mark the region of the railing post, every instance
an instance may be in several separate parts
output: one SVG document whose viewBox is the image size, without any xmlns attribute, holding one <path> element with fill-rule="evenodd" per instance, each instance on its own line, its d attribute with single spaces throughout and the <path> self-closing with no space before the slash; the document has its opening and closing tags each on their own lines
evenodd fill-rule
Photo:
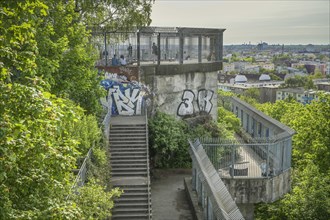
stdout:
<svg viewBox="0 0 330 220">
<path fill-rule="evenodd" d="M 265 146 L 267 146 L 267 152 L 266 167 L 266 177 L 270 176 L 269 175 L 269 143 Z"/>
<path fill-rule="evenodd" d="M 140 48 L 140 32 L 137 32 L 137 66 L 140 66 L 141 55 Z M 140 78 L 140 73 L 139 76 Z"/>
<path fill-rule="evenodd" d="M 235 167 L 234 169 L 235 159 L 235 148 L 234 150 L 235 146 L 236 145 L 232 145 L 231 154 L 231 165 L 230 174 L 233 179 L 234 175 L 234 171 Z"/>
<path fill-rule="evenodd" d="M 106 40 L 107 42 L 106 37 L 106 32 L 104 32 L 104 41 L 105 51 L 104 49 L 105 57 L 105 66 L 109 65 L 108 64 L 107 62 L 108 58 L 107 45 L 107 44 Z"/>
<path fill-rule="evenodd" d="M 194 163 L 193 162 L 192 171 L 192 190 L 196 191 L 196 168 Z"/>
</svg>

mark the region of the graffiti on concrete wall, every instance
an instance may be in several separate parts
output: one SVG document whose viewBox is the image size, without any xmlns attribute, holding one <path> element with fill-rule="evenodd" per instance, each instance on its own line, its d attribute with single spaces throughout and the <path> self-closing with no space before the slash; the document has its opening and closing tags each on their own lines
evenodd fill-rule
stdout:
<svg viewBox="0 0 330 220">
<path fill-rule="evenodd" d="M 177 112 L 177 115 L 183 117 L 183 116 L 192 115 L 195 113 L 200 112 L 210 113 L 213 107 L 213 105 L 211 101 L 214 93 L 212 90 L 200 89 L 197 94 L 197 98 L 194 97 L 196 97 L 194 92 L 190 90 L 184 90 L 184 92 L 182 96 L 182 101 L 179 105 Z M 195 100 L 197 103 L 198 111 L 195 110 L 194 104 Z"/>
<path fill-rule="evenodd" d="M 149 98 L 150 92 L 148 88 L 144 85 L 138 82 L 134 81 L 126 81 L 120 77 L 118 79 L 116 74 L 112 74 L 113 78 L 107 77 L 109 78 L 101 81 L 101 85 L 108 91 L 107 102 L 111 110 L 111 115 L 141 115 L 144 108 L 150 102 Z M 107 75 L 110 76 L 110 74 Z M 111 104 L 108 103 L 111 102 Z"/>
</svg>

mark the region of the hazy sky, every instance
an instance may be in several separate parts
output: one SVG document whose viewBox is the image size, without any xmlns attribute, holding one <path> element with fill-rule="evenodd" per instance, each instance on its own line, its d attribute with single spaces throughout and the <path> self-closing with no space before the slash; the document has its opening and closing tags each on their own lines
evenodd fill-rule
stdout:
<svg viewBox="0 0 330 220">
<path fill-rule="evenodd" d="M 245 0 L 213 0 L 209 1 L 199 0 L 155 0 L 152 9 L 152 26 L 191 27 L 224 28 L 224 44 L 238 44 L 247 43 L 256 44 L 262 41 L 271 44 L 330 44 L 330 0 L 261 0 L 257 1 Z"/>
</svg>

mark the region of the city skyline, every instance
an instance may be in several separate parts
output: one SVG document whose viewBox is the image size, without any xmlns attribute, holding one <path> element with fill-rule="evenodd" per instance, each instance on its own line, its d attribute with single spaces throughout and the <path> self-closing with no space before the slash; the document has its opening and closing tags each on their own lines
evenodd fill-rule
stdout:
<svg viewBox="0 0 330 220">
<path fill-rule="evenodd" d="M 190 27 L 221 28 L 227 29 L 224 33 L 224 45 L 237 44 L 256 44 L 263 42 L 270 44 L 330 44 L 330 2 L 326 0 L 311 1 L 301 0 L 254 1 L 246 0 L 237 1 L 235 0 L 230 1 L 226 0 L 200 1 L 183 0 L 179 1 L 167 0 L 155 0 L 152 9 L 151 17 L 152 21 L 151 26 Z"/>
</svg>

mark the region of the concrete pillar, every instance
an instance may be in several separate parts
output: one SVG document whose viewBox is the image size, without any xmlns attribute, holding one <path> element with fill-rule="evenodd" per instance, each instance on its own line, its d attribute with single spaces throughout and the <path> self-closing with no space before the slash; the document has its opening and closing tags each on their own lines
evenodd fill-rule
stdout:
<svg viewBox="0 0 330 220">
<path fill-rule="evenodd" d="M 202 37 L 200 34 L 198 37 L 198 62 L 201 63 L 202 61 Z"/>
<path fill-rule="evenodd" d="M 160 65 L 161 52 L 160 45 L 160 33 L 158 33 L 157 38 L 157 46 L 158 44 L 157 50 L 158 48 L 157 55 L 157 65 Z"/>
<path fill-rule="evenodd" d="M 140 66 L 140 61 L 141 57 L 140 50 L 140 34 L 141 33 L 137 32 L 137 65 Z M 140 73 L 139 76 L 140 78 Z"/>
<path fill-rule="evenodd" d="M 179 64 L 183 64 L 183 53 L 184 53 L 183 49 L 184 45 L 184 37 L 182 33 L 180 33 L 179 38 Z"/>
</svg>

